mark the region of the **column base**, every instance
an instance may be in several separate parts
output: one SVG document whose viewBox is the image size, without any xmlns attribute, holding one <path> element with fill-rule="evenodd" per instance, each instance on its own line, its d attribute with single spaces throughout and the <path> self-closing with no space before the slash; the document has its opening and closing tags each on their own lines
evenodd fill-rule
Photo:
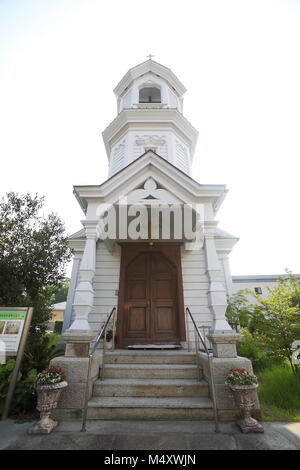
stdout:
<svg viewBox="0 0 300 470">
<path fill-rule="evenodd" d="M 72 357 L 88 357 L 89 353 L 90 343 L 93 339 L 95 337 L 95 333 L 90 330 L 79 330 L 69 329 L 64 332 L 62 336 L 66 344 L 65 356 Z"/>
<path fill-rule="evenodd" d="M 236 343 L 240 338 L 242 336 L 238 333 L 237 333 L 232 330 L 214 330 L 211 334 L 207 336 L 212 344 L 213 356 L 219 358 L 237 358 Z"/>
</svg>

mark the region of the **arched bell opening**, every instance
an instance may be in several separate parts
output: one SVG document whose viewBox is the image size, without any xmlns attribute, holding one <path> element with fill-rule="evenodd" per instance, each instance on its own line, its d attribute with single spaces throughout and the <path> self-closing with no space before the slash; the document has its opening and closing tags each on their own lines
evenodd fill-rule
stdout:
<svg viewBox="0 0 300 470">
<path fill-rule="evenodd" d="M 161 91 L 159 87 L 141 87 L 139 91 L 139 103 L 161 103 Z"/>
</svg>

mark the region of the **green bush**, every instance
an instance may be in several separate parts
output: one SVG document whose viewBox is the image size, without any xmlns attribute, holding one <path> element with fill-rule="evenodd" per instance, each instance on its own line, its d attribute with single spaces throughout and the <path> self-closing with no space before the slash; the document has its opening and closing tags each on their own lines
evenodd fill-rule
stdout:
<svg viewBox="0 0 300 470">
<path fill-rule="evenodd" d="M 62 332 L 63 322 L 61 321 L 55 321 L 54 330 L 54 332 L 60 335 Z"/>
<path fill-rule="evenodd" d="M 22 367 L 24 367 L 28 370 L 33 369 L 37 369 L 39 372 L 48 367 L 50 361 L 54 358 L 60 356 L 64 354 L 64 350 L 57 347 L 59 341 L 60 335 L 56 333 L 46 333 L 35 336 L 29 340 L 25 351 L 23 364 Z"/>
<path fill-rule="evenodd" d="M 288 363 L 279 365 L 274 365 L 270 368 L 261 370 L 258 377 L 260 385 L 258 389 L 259 397 L 261 404 L 262 411 L 264 419 L 291 419 L 300 420 L 300 384 L 294 375 Z"/>
<path fill-rule="evenodd" d="M 251 360 L 253 364 L 253 368 L 259 365 L 263 362 L 266 357 L 265 353 L 261 350 L 255 338 L 251 335 L 250 331 L 246 328 L 241 329 L 242 338 L 238 341 L 237 346 L 237 351 L 239 356 L 245 357 Z"/>
<path fill-rule="evenodd" d="M 34 408 L 35 402 L 35 384 L 37 373 L 37 369 L 33 369 L 24 373 L 19 372 L 10 411 L 11 414 L 19 414 L 24 413 Z M 0 413 L 2 413 L 9 385 L 15 364 L 15 359 L 9 359 L 6 364 L 0 366 Z"/>
<path fill-rule="evenodd" d="M 251 334 L 248 328 L 242 328 L 241 331 L 242 336 L 241 340 L 237 342 L 237 352 L 239 356 L 245 357 L 251 360 L 253 366 L 254 372 L 266 368 L 271 367 L 274 365 L 282 363 L 283 361 L 282 359 L 278 359 L 271 357 L 262 349 L 261 344 L 258 339 L 255 335 Z"/>
<path fill-rule="evenodd" d="M 33 340 L 29 341 L 26 348 L 18 377 L 10 412 L 10 414 L 23 414 L 32 411 L 35 407 L 36 402 L 35 397 L 35 384 L 37 374 L 47 367 L 51 359 L 63 354 L 63 350 L 56 348 L 60 337 L 57 333 L 45 333 L 43 334 L 34 336 Z M 0 413 L 2 413 L 5 400 L 15 363 L 15 359 L 9 359 L 6 364 L 0 366 Z"/>
</svg>

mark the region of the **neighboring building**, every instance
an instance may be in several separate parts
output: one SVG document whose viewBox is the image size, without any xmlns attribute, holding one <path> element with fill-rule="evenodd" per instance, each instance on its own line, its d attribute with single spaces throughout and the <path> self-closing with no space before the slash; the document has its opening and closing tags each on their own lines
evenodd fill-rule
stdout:
<svg viewBox="0 0 300 470">
<path fill-rule="evenodd" d="M 64 314 L 66 307 L 67 302 L 65 300 L 64 302 L 60 302 L 53 305 L 52 308 L 51 315 L 51 319 L 48 323 L 48 330 L 50 331 L 54 331 L 61 332 L 63 323 L 64 321 Z"/>
<path fill-rule="evenodd" d="M 249 289 L 253 290 L 255 293 L 260 295 L 265 299 L 269 293 L 268 288 L 273 289 L 278 283 L 279 278 L 286 278 L 289 276 L 286 274 L 276 275 L 248 275 L 232 276 L 232 293 L 236 293 L 240 290 Z M 251 302 L 256 303 L 256 299 L 249 294 L 247 296 Z M 298 275 L 300 279 L 300 275 Z"/>
<path fill-rule="evenodd" d="M 213 415 L 212 403 L 209 393 L 209 369 L 206 355 L 200 355 L 201 370 L 197 371 L 196 356 L 189 349 L 194 346 L 194 321 L 197 327 L 210 329 L 210 339 L 214 354 L 218 408 L 224 419 L 232 417 L 236 412 L 233 400 L 224 383 L 225 374 L 232 366 L 251 368 L 250 360 L 236 357 L 235 343 L 239 336 L 231 328 L 226 319 L 227 293 L 232 283 L 228 257 L 238 238 L 218 228 L 216 217 L 227 191 L 224 184 L 201 184 L 193 179 L 191 170 L 198 133 L 183 115 L 183 96 L 186 89 L 171 70 L 150 59 L 128 71 L 115 88 L 118 115 L 102 133 L 109 165 L 108 179 L 100 185 L 74 186 L 74 194 L 84 214 L 83 228 L 68 239 L 74 253 L 74 261 L 65 314 L 63 338 L 66 342 L 66 357 L 51 361 L 66 368 L 69 387 L 63 392 L 58 415 L 65 417 L 79 417 L 83 404 L 89 348 L 111 310 L 116 306 L 115 343 L 117 350 L 103 357 L 101 350 L 95 358 L 99 365 L 92 367 L 88 416 L 92 418 L 113 419 L 160 419 L 166 418 L 211 419 Z M 97 381 L 99 366 L 102 371 L 102 379 Z M 143 351 L 133 352 L 127 348 L 139 348 Z M 87 154 L 84 163 L 89 164 Z M 189 307 L 192 318 L 187 313 Z"/>
</svg>

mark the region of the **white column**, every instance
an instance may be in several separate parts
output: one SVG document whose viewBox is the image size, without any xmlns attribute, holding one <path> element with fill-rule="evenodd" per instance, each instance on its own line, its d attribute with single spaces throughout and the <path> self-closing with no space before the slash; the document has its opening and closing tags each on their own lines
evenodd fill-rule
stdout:
<svg viewBox="0 0 300 470">
<path fill-rule="evenodd" d="M 82 222 L 85 227 L 86 237 L 86 242 L 84 251 L 79 270 L 79 281 L 75 290 L 73 308 L 75 315 L 74 321 L 63 336 L 66 341 L 72 342 L 89 341 L 93 338 L 94 334 L 91 329 L 88 321 L 89 315 L 93 307 L 94 294 L 93 285 L 93 279 L 95 274 L 96 264 L 96 244 L 98 237 L 97 227 L 94 221 L 86 221 Z"/>
<path fill-rule="evenodd" d="M 221 254 L 220 257 L 223 269 L 225 281 L 227 294 L 229 296 L 231 296 L 233 292 L 233 286 L 231 273 L 228 254 Z"/>
<path fill-rule="evenodd" d="M 76 285 L 77 282 L 78 272 L 82 255 L 76 252 L 73 259 L 73 263 L 71 276 L 67 299 L 66 308 L 64 314 L 64 320 L 63 324 L 62 333 L 70 326 L 71 322 L 72 314 L 72 310 Z"/>
<path fill-rule="evenodd" d="M 232 330 L 226 319 L 225 314 L 227 306 L 226 291 L 222 281 L 222 273 L 216 250 L 214 234 L 215 230 L 214 228 L 215 224 L 209 224 L 212 226 L 205 229 L 205 248 L 207 272 L 210 283 L 208 293 L 209 306 L 212 313 L 214 322 L 213 327 L 214 331 L 219 330 Z"/>
</svg>

